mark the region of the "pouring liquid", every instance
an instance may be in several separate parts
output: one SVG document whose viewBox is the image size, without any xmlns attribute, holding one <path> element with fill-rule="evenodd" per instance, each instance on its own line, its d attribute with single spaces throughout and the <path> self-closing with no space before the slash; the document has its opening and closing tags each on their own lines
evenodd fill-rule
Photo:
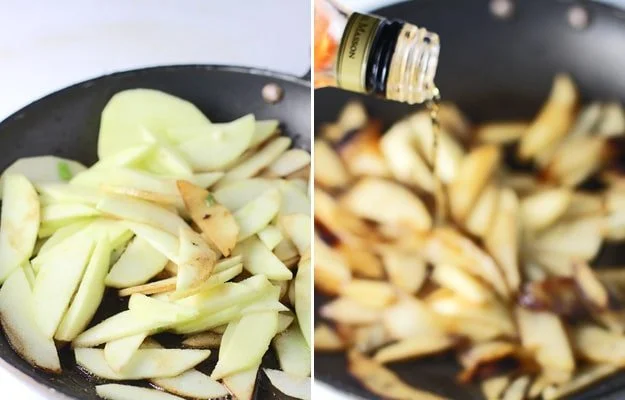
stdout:
<svg viewBox="0 0 625 400">
<path fill-rule="evenodd" d="M 426 102 L 426 107 L 429 111 L 432 127 L 433 136 L 431 158 L 429 161 L 434 179 L 434 217 L 434 226 L 439 226 L 444 225 L 447 217 L 447 207 L 444 187 L 438 173 L 437 166 L 438 152 L 440 140 L 440 127 L 439 114 L 441 98 L 439 90 L 436 88 L 433 89 L 434 96 Z"/>
</svg>

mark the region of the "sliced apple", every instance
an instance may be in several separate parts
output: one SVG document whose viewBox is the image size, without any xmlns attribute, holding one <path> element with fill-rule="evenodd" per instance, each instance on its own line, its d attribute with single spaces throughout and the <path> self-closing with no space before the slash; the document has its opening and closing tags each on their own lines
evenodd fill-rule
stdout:
<svg viewBox="0 0 625 400">
<path fill-rule="evenodd" d="M 292 312 L 288 311 L 290 312 L 283 313 L 279 313 L 278 316 L 278 326 L 276 334 L 283 332 L 290 327 L 293 322 L 295 318 Z"/>
<path fill-rule="evenodd" d="M 269 225 L 264 228 L 257 234 L 259 238 L 268 249 L 273 250 L 283 239 L 282 233 L 279 228 L 273 225 Z"/>
<path fill-rule="evenodd" d="M 274 285 L 268 292 L 261 297 L 256 300 L 251 304 L 244 307 L 241 311 L 241 315 L 244 315 L 257 312 L 273 311 L 280 312 L 286 312 L 291 311 L 286 306 L 279 301 L 280 297 L 280 287 Z"/>
<path fill-rule="evenodd" d="M 173 327 L 173 332 L 180 334 L 189 334 L 206 331 L 229 323 L 234 320 L 238 319 L 240 316 L 241 307 L 237 305 L 231 306 L 217 312 L 201 316 L 191 321 L 185 321 Z"/>
<path fill-rule="evenodd" d="M 33 293 L 23 270 L 19 268 L 13 272 L 0 289 L 0 321 L 5 334 L 10 345 L 22 358 L 32 365 L 50 372 L 61 373 L 61 367 L 54 341 L 40 330 L 33 313 Z"/>
<path fill-rule="evenodd" d="M 198 399 L 210 399 L 227 398 L 230 393 L 223 385 L 197 370 L 191 369 L 178 376 L 170 378 L 158 378 L 150 380 L 152 384 L 167 391 L 187 398 Z"/>
<path fill-rule="evenodd" d="M 120 372 L 130 361 L 133 356 L 147 337 L 147 333 L 142 333 L 115 340 L 107 343 L 104 348 L 104 357 L 109 366 L 115 371 Z"/>
<path fill-rule="evenodd" d="M 170 294 L 169 298 L 172 300 L 180 299 L 194 295 L 201 292 L 218 286 L 236 277 L 242 272 L 243 268 L 242 264 L 238 264 L 223 271 L 212 274 L 207 280 L 200 284 L 185 290 L 176 291 Z"/>
<path fill-rule="evenodd" d="M 90 168 L 100 168 L 102 169 L 114 167 L 138 167 L 142 161 L 152 154 L 156 147 L 157 143 L 145 143 L 132 147 L 128 147 L 123 150 L 105 158 L 102 158 Z"/>
<path fill-rule="evenodd" d="M 292 149 L 287 151 L 275 160 L 272 164 L 267 167 L 267 171 L 273 176 L 277 176 L 284 177 L 309 165 L 311 160 L 310 154 L 306 151 L 302 149 Z"/>
<path fill-rule="evenodd" d="M 138 318 L 156 321 L 161 320 L 166 323 L 173 320 L 185 320 L 190 319 L 198 315 L 198 311 L 195 309 L 183 306 L 178 304 L 156 299 L 142 294 L 133 294 L 130 298 L 128 308 Z"/>
<path fill-rule="evenodd" d="M 40 208 L 38 196 L 33 186 L 24 175 L 5 175 L 3 184 L 4 190 L 0 220 L 0 284 L 25 261 L 29 259 L 33 252 L 40 223 Z"/>
<path fill-rule="evenodd" d="M 153 247 L 164 255 L 170 260 L 177 264 L 178 264 L 178 259 L 179 241 L 177 237 L 169 233 L 149 225 L 133 222 L 125 221 L 124 224 L 138 236 L 148 242 Z"/>
<path fill-rule="evenodd" d="M 304 256 L 310 252 L 311 239 L 311 219 L 309 215 L 303 214 L 291 214 L 289 215 L 281 216 L 279 220 L 280 225 L 297 248 L 300 255 Z"/>
<path fill-rule="evenodd" d="M 255 275 L 265 275 L 268 279 L 279 280 L 290 280 L 293 276 L 292 272 L 284 265 L 280 259 L 259 240 L 257 236 L 252 236 L 237 245 L 234 250 L 233 255 L 243 255 L 243 265 L 246 270 Z"/>
<path fill-rule="evenodd" d="M 298 270 L 295 280 L 295 309 L 299 325 L 302 333 L 309 347 L 311 347 L 311 305 L 312 301 L 311 296 L 312 287 L 311 282 L 311 265 L 310 258 L 299 261 Z"/>
<path fill-rule="evenodd" d="M 109 101 L 102 112 L 100 126 L 98 146 L 98 158 L 106 158 L 127 148 L 139 145 L 144 143 L 144 131 L 147 130 L 160 139 L 176 144 L 191 138 L 194 133 L 192 130 L 184 130 L 179 128 L 184 126 L 195 127 L 210 125 L 210 121 L 191 103 L 160 91 L 148 89 L 133 89 L 120 92 L 113 96 Z"/>
<path fill-rule="evenodd" d="M 182 349 L 138 349 L 122 371 L 116 372 L 107 363 L 102 349 L 78 348 L 74 350 L 77 364 L 95 376 L 102 378 L 114 380 L 131 380 L 175 377 L 196 366 L 210 356 L 210 350 Z"/>
<path fill-rule="evenodd" d="M 110 264 L 111 247 L 108 238 L 104 238 L 96 244 L 77 291 L 55 334 L 55 339 L 63 341 L 71 341 L 86 328 L 97 310 L 103 297 L 105 288 L 104 280 Z M 49 273 L 58 273 L 61 275 L 58 271 L 52 271 Z M 42 269 L 41 273 L 45 273 Z"/>
<path fill-rule="evenodd" d="M 255 122 L 255 130 L 251 140 L 250 147 L 254 147 L 265 142 L 265 141 L 278 132 L 279 122 L 278 120 L 263 120 Z"/>
<path fill-rule="evenodd" d="M 23 175 L 31 182 L 36 185 L 46 183 L 61 182 L 65 182 L 82 171 L 87 170 L 85 166 L 73 160 L 66 159 L 53 156 L 37 156 L 35 157 L 20 158 L 4 170 L 0 179 L 0 200 L 4 195 L 4 186 L 6 178 L 10 175 Z"/>
<path fill-rule="evenodd" d="M 205 171 L 213 171 L 221 169 L 227 166 L 237 159 L 249 146 L 255 130 L 255 119 L 253 114 L 249 114 L 229 123 L 223 123 L 208 125 L 202 125 L 196 130 L 192 127 L 194 137 L 181 143 L 178 148 L 185 157 L 190 163 L 194 170 Z"/>
<path fill-rule="evenodd" d="M 149 225 L 174 235 L 178 235 L 180 228 L 188 228 L 188 226 L 182 218 L 172 212 L 152 203 L 128 197 L 114 196 L 107 196 L 98 203 L 97 208 L 101 212 L 121 219 Z"/>
<path fill-rule="evenodd" d="M 74 347 L 88 347 L 97 346 L 115 340 L 145 332 L 154 332 L 165 328 L 173 324 L 185 322 L 185 320 L 178 315 L 145 315 L 138 319 L 137 314 L 128 310 L 115 315 L 90 328 L 78 336 L 72 343 Z"/>
<path fill-rule="evenodd" d="M 91 221 L 80 221 L 75 223 L 68 225 L 56 231 L 53 235 L 49 237 L 41 247 L 37 255 L 38 257 L 44 254 L 55 247 L 57 245 L 61 243 L 66 239 L 90 225 Z"/>
<path fill-rule="evenodd" d="M 287 330 L 275 336 L 273 340 L 273 344 L 282 370 L 292 375 L 304 377 L 310 376 L 311 372 L 311 357 L 310 349 L 300 330 L 299 325 L 291 325 Z"/>
<path fill-rule="evenodd" d="M 72 222 L 79 218 L 93 217 L 100 215 L 100 212 L 94 208 L 84 204 L 74 203 L 59 203 L 42 207 L 41 212 L 41 225 L 55 224 L 59 226 L 62 226 Z"/>
<path fill-rule="evenodd" d="M 118 293 L 120 297 L 130 296 L 134 294 L 155 295 L 174 291 L 176 286 L 176 282 L 177 278 L 175 277 L 168 278 L 147 283 L 142 285 L 134 286 L 122 289 Z"/>
<path fill-rule="evenodd" d="M 199 234 L 188 228 L 186 229 L 181 229 L 179 234 L 180 242 L 179 258 L 180 258 L 178 266 L 176 290 L 181 291 L 189 289 L 195 289 L 207 281 L 214 269 L 217 257 L 217 255 L 202 238 Z"/>
<path fill-rule="evenodd" d="M 45 205 L 56 203 L 76 203 L 83 204 L 94 207 L 101 198 L 101 194 L 94 188 L 83 187 L 67 184 L 69 183 L 48 183 L 37 185 L 37 190 L 43 199 L 47 199 L 47 204 Z"/>
<path fill-rule="evenodd" d="M 246 305 L 264 295 L 272 286 L 264 275 L 257 275 L 249 278 L 239 283 L 229 282 L 197 295 L 180 300 L 179 303 L 195 307 L 203 314 L 208 314 L 213 313 L 232 305 Z"/>
<path fill-rule="evenodd" d="M 254 178 L 230 182 L 219 187 L 213 194 L 218 203 L 223 205 L 232 211 L 236 211 L 253 200 L 260 196 L 265 192 L 275 187 L 273 180 L 258 178 Z"/>
<path fill-rule="evenodd" d="M 249 369 L 258 364 L 267 350 L 271 340 L 275 334 L 277 327 L 278 318 L 277 317 L 278 313 L 273 311 L 265 311 L 246 315 L 241 318 L 236 327 L 230 340 L 221 346 L 226 346 L 222 355 L 220 351 L 219 360 L 212 374 L 213 379 L 219 379 L 232 374 Z M 228 331 L 225 332 L 223 340 L 225 342 Z"/>
<path fill-rule="evenodd" d="M 178 181 L 177 186 L 185 204 L 186 209 L 196 225 L 200 227 L 203 235 L 209 242 L 214 244 L 225 257 L 229 256 L 236 243 L 239 232 L 239 227 L 233 216 L 227 208 L 215 201 L 214 196 L 207 191 L 186 181 Z"/>
<path fill-rule="evenodd" d="M 221 344 L 222 335 L 214 332 L 203 332 L 187 337 L 182 343 L 183 347 L 198 348 L 208 348 L 210 349 L 219 348 Z"/>
<path fill-rule="evenodd" d="M 310 201 L 305 192 L 302 192 L 295 182 L 286 180 L 277 180 L 277 185 L 282 197 L 280 209 L 279 213 L 282 215 L 301 214 L 310 215 L 311 211 L 311 206 Z"/>
<path fill-rule="evenodd" d="M 139 399 L 144 400 L 183 400 L 183 398 L 154 389 L 117 384 L 96 385 L 96 392 L 100 398 L 108 400 L 135 400 Z"/>
<path fill-rule="evenodd" d="M 267 226 L 279 211 L 281 200 L 280 192 L 276 189 L 270 189 L 235 212 L 234 217 L 239 227 L 238 242 L 242 241 L 255 234 Z"/>
<path fill-rule="evenodd" d="M 309 400 L 311 397 L 311 391 L 312 383 L 310 377 L 305 377 L 295 376 L 283 371 L 272 369 L 263 369 L 273 386 L 281 392 L 287 395 L 298 399 Z"/>
<path fill-rule="evenodd" d="M 223 183 L 250 178 L 258 174 L 263 169 L 268 166 L 290 147 L 292 140 L 287 137 L 280 137 L 271 141 L 256 153 L 227 172 L 221 181 Z"/>
<path fill-rule="evenodd" d="M 156 145 L 154 150 L 141 164 L 141 168 L 142 168 L 159 176 L 182 178 L 190 178 L 193 174 L 193 169 L 190 163 L 185 159 L 184 155 L 180 153 L 178 149 L 171 146 L 164 141 L 159 140 L 155 140 Z"/>
<path fill-rule="evenodd" d="M 118 288 L 125 288 L 145 283 L 164 269 L 168 261 L 167 257 L 158 251 L 146 241 L 140 237 L 136 237 L 130 243 L 120 257 L 115 263 L 106 277 L 105 282 L 107 286 Z"/>
<path fill-rule="evenodd" d="M 216 183 L 224 176 L 225 172 L 206 172 L 202 173 L 197 173 L 193 175 L 193 176 L 189 178 L 191 182 L 200 187 L 205 189 L 212 186 Z"/>
<path fill-rule="evenodd" d="M 258 372 L 260 365 L 260 363 L 248 369 L 223 378 L 223 383 L 234 396 L 239 400 L 252 400 L 253 396 Z"/>
<path fill-rule="evenodd" d="M 68 247 L 66 252 L 58 254 L 42 263 L 38 272 L 33 292 L 33 306 L 35 319 L 42 332 L 48 337 L 52 338 L 60 324 L 80 283 L 94 246 L 93 239 L 83 238 L 72 246 Z"/>
</svg>

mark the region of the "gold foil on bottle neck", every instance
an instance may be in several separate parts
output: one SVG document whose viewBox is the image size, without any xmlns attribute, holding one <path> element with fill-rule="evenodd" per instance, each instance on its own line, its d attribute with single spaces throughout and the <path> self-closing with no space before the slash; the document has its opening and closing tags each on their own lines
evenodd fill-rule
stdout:
<svg viewBox="0 0 625 400">
<path fill-rule="evenodd" d="M 366 71 L 369 56 L 377 30 L 382 20 L 376 16 L 353 13 L 349 18 L 342 37 L 338 52 L 336 66 L 337 86 L 350 91 L 366 93 Z"/>
</svg>

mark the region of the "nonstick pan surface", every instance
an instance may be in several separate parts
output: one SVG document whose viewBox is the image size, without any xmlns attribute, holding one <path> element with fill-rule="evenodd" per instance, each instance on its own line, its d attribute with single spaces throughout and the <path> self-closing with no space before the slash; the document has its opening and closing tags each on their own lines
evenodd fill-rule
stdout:
<svg viewBox="0 0 625 400">
<path fill-rule="evenodd" d="M 133 88 L 148 88 L 161 90 L 192 102 L 214 122 L 229 121 L 248 113 L 254 113 L 258 119 L 277 119 L 281 121 L 283 132 L 294 139 L 294 146 L 310 150 L 310 86 L 308 82 L 297 78 L 267 71 L 236 67 L 196 65 L 185 66 L 157 67 L 113 74 L 75 85 L 52 94 L 27 106 L 0 123 L 0 171 L 4 169 L 18 158 L 48 154 L 75 159 L 87 165 L 95 163 L 100 114 L 107 101 L 118 91 Z M 61 375 L 48 374 L 34 368 L 18 356 L 10 347 L 4 335 L 0 333 L 0 367 L 15 373 L 24 382 L 38 389 L 45 399 L 99 399 L 93 386 L 104 381 L 89 377 L 74 364 L 73 353 L 67 346 L 60 352 L 63 371 Z M 113 290 L 109 290 L 91 325 L 127 308 L 127 301 L 120 300 Z M 261 371 L 257 378 L 255 399 L 290 399 L 273 388 Z M 283 99 L 277 104 L 266 104 L 261 95 L 262 88 L 269 83 L 277 83 L 284 91 Z M 202 364 L 202 371 L 210 374 L 218 358 L 214 350 L 208 362 Z M 270 351 L 263 361 L 263 367 L 274 368 L 278 366 L 274 355 Z M 173 336 L 156 337 L 168 348 L 178 344 Z"/>
<path fill-rule="evenodd" d="M 475 123 L 492 119 L 531 119 L 548 95 L 554 75 L 559 72 L 570 72 L 580 89 L 583 99 L 625 100 L 625 12 L 596 3 L 548 0 L 515 0 L 515 13 L 508 19 L 497 18 L 490 11 L 489 0 L 414 0 L 383 8 L 374 13 L 387 17 L 402 19 L 438 33 L 441 39 L 441 53 L 436 80 L 444 100 L 456 103 Z M 460 370 L 453 354 L 394 364 L 392 368 L 405 382 L 454 400 L 475 400 L 483 398 L 477 385 L 469 386 L 456 384 L 455 377 Z M 325 122 L 334 121 L 343 105 L 350 99 L 360 98 L 370 113 L 387 127 L 417 108 L 331 89 L 315 91 L 315 126 L 320 126 Z M 381 399 L 366 391 L 347 371 L 345 356 L 316 353 L 315 358 L 315 378 L 340 390 L 368 399 Z M 577 400 L 605 399 L 612 400 L 625 398 L 625 373 L 620 373 L 570 398 Z M 625 261 L 625 248 L 605 246 L 596 265 L 622 265 Z M 568 23 L 568 13 L 572 5 L 580 5 L 589 12 L 589 25 L 584 29 L 575 29 Z M 316 311 L 329 299 L 316 292 L 315 307 Z"/>
</svg>

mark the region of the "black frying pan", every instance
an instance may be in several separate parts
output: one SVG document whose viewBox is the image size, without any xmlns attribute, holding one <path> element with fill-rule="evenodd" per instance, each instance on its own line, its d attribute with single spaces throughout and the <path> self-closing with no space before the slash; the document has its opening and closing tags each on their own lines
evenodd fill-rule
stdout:
<svg viewBox="0 0 625 400">
<path fill-rule="evenodd" d="M 184 66 L 160 67 L 119 73 L 84 82 L 59 91 L 29 105 L 0 123 L 0 170 L 3 170 L 15 160 L 21 157 L 50 154 L 75 159 L 89 166 L 96 161 L 97 136 L 101 111 L 109 99 L 119 91 L 132 88 L 149 88 L 161 90 L 192 102 L 214 122 L 229 121 L 248 113 L 254 113 L 258 119 L 280 119 L 284 132 L 294 139 L 294 146 L 310 150 L 310 86 L 308 81 L 285 75 L 262 70 L 235 67 L 199 66 Z M 98 399 L 93 386 L 104 381 L 90 378 L 76 367 L 72 351 L 65 349 L 61 351 L 62 375 L 51 375 L 36 369 L 20 358 L 10 347 L 4 335 L 0 333 L 0 367 L 15 373 L 23 381 L 34 386 L 47 398 Z M 127 304 L 109 290 L 92 324 L 128 308 Z M 255 399 L 289 399 L 273 388 L 262 372 L 257 377 Z M 284 89 L 284 98 L 277 104 L 266 104 L 261 95 L 262 88 L 269 83 L 276 83 Z M 207 373 L 211 372 L 216 362 L 218 352 L 214 351 L 207 363 L 203 363 L 200 369 Z M 264 367 L 278 367 L 275 357 L 270 351 L 262 362 Z M 160 337 L 165 346 L 176 344 L 173 337 Z"/>
<path fill-rule="evenodd" d="M 554 74 L 564 71 L 572 74 L 585 99 L 614 99 L 625 100 L 625 13 L 614 8 L 594 3 L 550 0 L 517 0 L 514 17 L 505 20 L 494 17 L 490 12 L 488 0 L 414 0 L 378 10 L 379 15 L 406 20 L 438 33 L 441 39 L 441 53 L 436 80 L 444 100 L 454 101 L 475 122 L 491 119 L 532 118 L 547 97 Z M 393 368 L 406 382 L 455 400 L 482 399 L 479 387 L 457 385 L 454 378 L 459 370 L 453 357 L 444 356 L 394 364 Z M 380 398 L 370 394 L 346 372 L 345 356 L 339 355 L 315 354 L 315 378 L 341 390 L 369 399 Z M 330 89 L 315 91 L 315 126 L 335 120 L 341 107 L 357 95 Z M 574 395 L 572 399 L 600 399 L 613 400 L 625 398 L 625 372 L 589 388 L 584 394 Z M 360 96 L 371 114 L 382 121 L 386 127 L 403 116 L 414 111 L 414 107 Z M 571 5 L 580 4 L 589 12 L 590 24 L 585 30 L 576 30 L 568 24 L 567 14 Z M 625 253 L 622 249 L 606 247 L 597 264 L 621 265 L 625 260 Z M 328 299 L 316 294 L 316 310 Z"/>
</svg>

